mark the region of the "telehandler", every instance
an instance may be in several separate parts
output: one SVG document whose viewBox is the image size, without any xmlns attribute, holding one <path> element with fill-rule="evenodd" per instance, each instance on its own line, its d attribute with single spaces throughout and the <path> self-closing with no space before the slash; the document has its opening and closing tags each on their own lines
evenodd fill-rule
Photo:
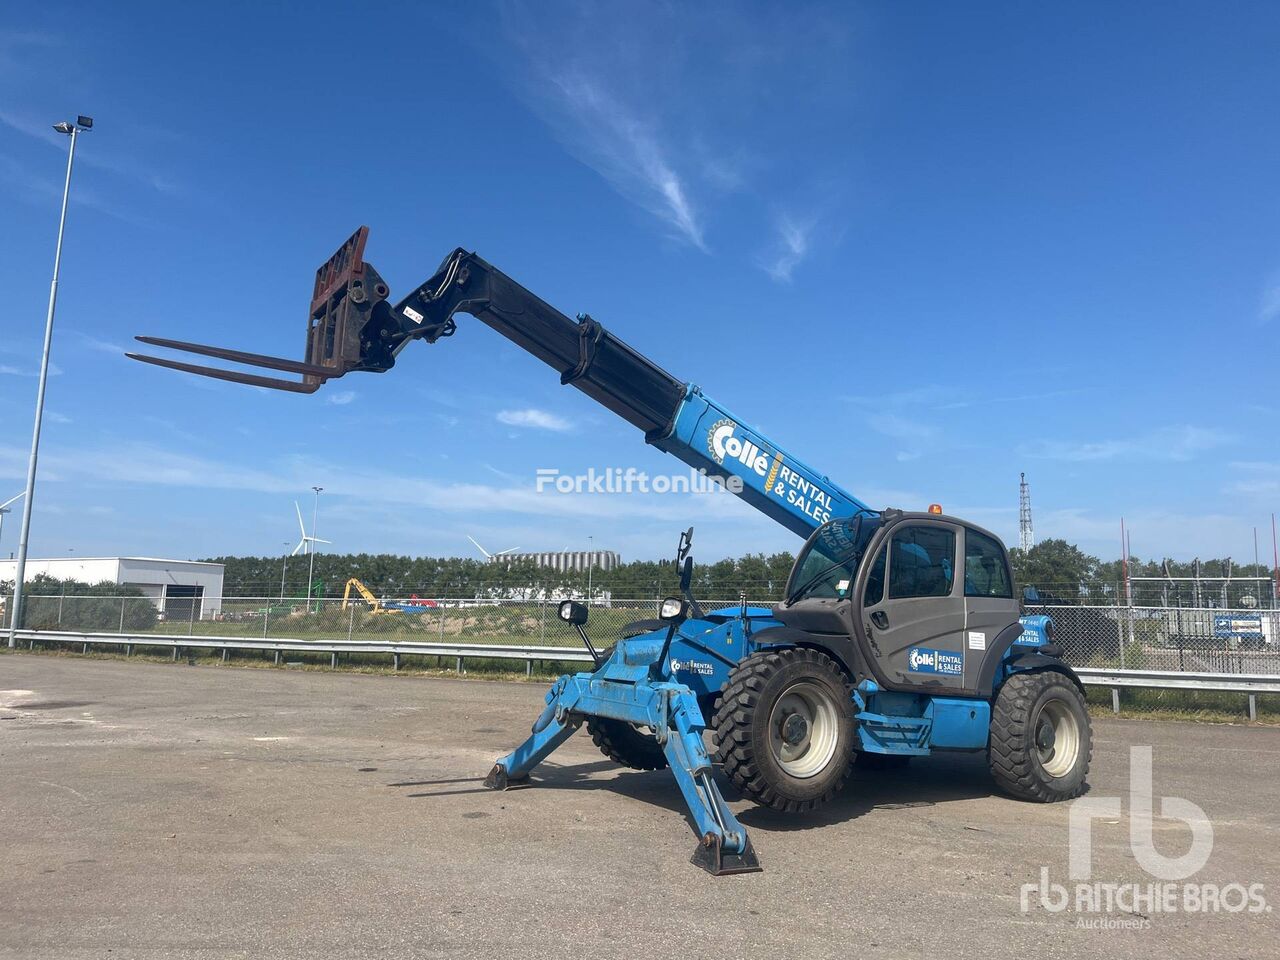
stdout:
<svg viewBox="0 0 1280 960">
<path fill-rule="evenodd" d="M 485 783 L 498 790 L 522 781 L 581 725 L 610 759 L 640 770 L 671 768 L 700 837 L 692 861 L 716 875 L 760 870 L 751 841 L 721 795 L 702 733 L 709 726 L 722 773 L 743 797 L 780 811 L 801 815 L 829 801 L 843 788 L 854 766 L 891 766 L 938 751 L 985 752 L 995 784 L 1015 798 L 1043 802 L 1063 801 L 1083 793 L 1091 756 L 1091 731 L 1081 682 L 1063 659 L 1048 617 L 1022 616 L 1005 547 L 992 532 L 931 507 L 927 513 L 872 508 L 771 441 L 693 385 L 674 377 L 584 314 L 572 320 L 476 255 L 461 248 L 449 254 L 435 273 L 397 302 L 364 253 L 368 230 L 363 226 L 317 271 L 302 362 L 153 337 L 137 337 L 145 343 L 301 376 L 285 379 L 134 354 L 132 358 L 209 377 L 306 394 L 350 372 L 386 372 L 411 341 L 434 343 L 455 333 L 457 312 L 472 315 L 556 370 L 562 379 L 641 430 L 646 442 L 725 482 L 725 487 L 804 540 L 780 603 L 706 611 L 691 594 L 691 531 L 683 535 L 677 555 L 682 594 L 662 601 L 656 619 L 634 622 L 603 650 L 586 633 L 588 607 L 566 600 L 558 614 L 575 628 L 595 661 L 593 669 L 556 680 L 527 740 L 495 763 Z"/>
</svg>

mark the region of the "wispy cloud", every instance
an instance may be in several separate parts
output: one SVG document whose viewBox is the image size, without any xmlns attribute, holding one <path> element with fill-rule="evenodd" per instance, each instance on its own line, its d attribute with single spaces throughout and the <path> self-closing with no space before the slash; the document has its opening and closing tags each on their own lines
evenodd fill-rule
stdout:
<svg viewBox="0 0 1280 960">
<path fill-rule="evenodd" d="M 567 420 L 549 412 L 534 408 L 503 410 L 498 412 L 497 417 L 498 421 L 508 426 L 539 429 L 560 432 L 566 432 L 572 429 L 572 424 Z"/>
<path fill-rule="evenodd" d="M 1260 302 L 1258 318 L 1261 323 L 1266 324 L 1280 317 L 1280 273 L 1276 273 L 1264 289 Z"/>
<path fill-rule="evenodd" d="M 0 375 L 5 375 L 27 377 L 36 377 L 38 374 L 38 366 L 33 366 L 29 368 L 21 367 L 10 364 L 0 364 Z M 55 364 L 50 361 L 48 372 L 50 376 L 57 376 L 62 374 L 63 370 Z"/>
<path fill-rule="evenodd" d="M 326 396 L 326 400 L 329 404 L 341 406 L 350 405 L 358 396 L 358 392 L 351 390 L 345 390 L 332 393 Z"/>
<path fill-rule="evenodd" d="M 691 510 L 686 496 L 616 496 L 586 493 L 567 495 L 537 492 L 534 475 L 498 485 L 456 481 L 414 473 L 404 474 L 301 457 L 285 458 L 253 467 L 180 452 L 151 443 L 129 442 L 79 447 L 72 453 L 49 452 L 42 459 L 42 482 L 87 485 L 103 483 L 150 487 L 156 486 L 273 494 L 290 497 L 318 482 L 324 486 L 327 496 L 356 498 L 360 502 L 420 506 L 427 502 L 440 511 L 463 514 L 514 514 L 535 517 L 642 518 L 682 524 Z M 728 493 L 688 494 L 699 499 L 697 509 L 714 517 L 747 515 L 751 511 Z M 20 480 L 25 474 L 27 451 L 15 446 L 0 446 L 0 480 Z"/>
<path fill-rule="evenodd" d="M 893 413 L 875 413 L 866 416 L 866 423 L 875 431 L 892 438 L 906 440 L 925 440 L 935 435 L 937 431 L 932 424 Z"/>
<path fill-rule="evenodd" d="M 154 171 L 148 164 L 111 153 L 109 147 L 104 149 L 96 144 L 93 150 L 77 149 L 77 165 L 82 164 L 137 181 L 157 192 L 166 195 L 174 195 L 181 192 L 179 186 L 171 179 Z M 54 131 L 52 123 L 0 107 L 0 124 L 25 135 L 65 150 L 68 136 Z"/>
<path fill-rule="evenodd" d="M 761 266 L 776 282 L 789 283 L 794 270 L 810 251 L 810 237 L 814 227 L 814 221 L 799 221 L 788 215 L 782 215 L 777 219 L 776 226 L 777 235 L 774 248 L 770 255 L 761 262 Z"/>
<path fill-rule="evenodd" d="M 78 330 L 70 329 L 65 332 L 71 333 L 82 348 L 120 357 L 133 348 L 120 343 L 101 339 Z"/>
<path fill-rule="evenodd" d="M 570 144 L 586 163 L 607 179 L 620 193 L 636 202 L 673 228 L 677 236 L 702 250 L 706 250 L 703 229 L 691 200 L 686 182 L 676 171 L 654 121 L 642 119 L 638 113 L 607 90 L 600 79 L 581 72 L 553 74 L 550 85 L 566 120 L 572 128 Z"/>
<path fill-rule="evenodd" d="M 1233 442 L 1235 438 L 1226 432 L 1187 425 L 1164 428 L 1133 437 L 1084 442 L 1055 440 L 1045 440 L 1026 446 L 1023 451 L 1026 455 L 1039 458 L 1075 462 L 1088 462 L 1122 460 L 1149 461 L 1190 461 L 1200 454 Z"/>
<path fill-rule="evenodd" d="M 1237 473 L 1238 477 L 1225 487 L 1224 492 L 1231 495 L 1252 497 L 1273 501 L 1280 496 L 1280 463 L 1242 461 L 1230 463 L 1230 468 Z"/>
</svg>

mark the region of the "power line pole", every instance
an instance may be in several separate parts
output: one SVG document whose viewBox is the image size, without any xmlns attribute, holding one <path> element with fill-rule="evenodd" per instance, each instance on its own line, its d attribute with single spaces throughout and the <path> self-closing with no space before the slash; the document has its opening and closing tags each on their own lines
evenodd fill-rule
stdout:
<svg viewBox="0 0 1280 960">
<path fill-rule="evenodd" d="M 53 126 L 55 130 L 70 137 L 70 142 L 56 245 L 53 275 L 51 283 L 37 393 L 31 449 L 29 459 L 17 560 L 8 645 L 11 649 L 16 646 L 16 632 L 22 623 L 23 605 L 23 591 L 43 413 L 60 268 L 60 263 L 77 135 L 93 127 L 93 119 L 80 115 L 75 123 L 65 121 Z"/>
<path fill-rule="evenodd" d="M 1029 489 L 1029 485 L 1026 480 L 1025 473 L 1020 473 L 1019 508 L 1019 546 L 1022 551 L 1029 551 L 1034 545 L 1034 537 Z"/>
</svg>

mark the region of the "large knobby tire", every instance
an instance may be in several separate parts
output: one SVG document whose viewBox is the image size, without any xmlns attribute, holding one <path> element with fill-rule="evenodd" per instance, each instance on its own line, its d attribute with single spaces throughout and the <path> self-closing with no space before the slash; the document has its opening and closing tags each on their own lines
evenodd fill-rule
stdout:
<svg viewBox="0 0 1280 960">
<path fill-rule="evenodd" d="M 1016 672 L 1002 686 L 993 705 L 988 756 L 992 777 L 1001 789 L 1015 798 L 1037 802 L 1060 802 L 1079 796 L 1085 789 L 1092 748 L 1091 728 L 1083 694 L 1071 678 L 1057 671 Z"/>
<path fill-rule="evenodd" d="M 638 729 L 630 723 L 612 718 L 589 716 L 586 721 L 587 729 L 596 745 L 606 757 L 624 766 L 639 770 L 660 770 L 666 768 L 668 764 L 663 748 L 653 736 Z"/>
<path fill-rule="evenodd" d="M 712 723 L 717 756 L 727 777 L 746 798 L 783 812 L 805 812 L 824 804 L 839 792 L 851 773 L 854 736 L 853 706 L 847 681 L 835 661 L 819 651 L 801 648 L 759 652 L 740 662 L 731 674 Z"/>
</svg>

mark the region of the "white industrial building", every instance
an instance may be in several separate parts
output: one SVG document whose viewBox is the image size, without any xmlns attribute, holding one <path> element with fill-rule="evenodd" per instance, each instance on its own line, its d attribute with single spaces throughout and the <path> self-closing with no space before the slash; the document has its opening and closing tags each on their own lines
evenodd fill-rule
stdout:
<svg viewBox="0 0 1280 960">
<path fill-rule="evenodd" d="M 614 551 L 561 551 L 557 552 L 512 552 L 499 555 L 493 559 L 520 560 L 531 560 L 540 566 L 550 568 L 559 572 L 581 572 L 593 568 L 608 571 L 615 569 L 621 562 L 619 554 Z"/>
<path fill-rule="evenodd" d="M 209 619 L 220 613 L 224 578 L 224 565 L 217 563 L 138 557 L 93 558 L 67 557 L 51 559 L 27 559 L 24 580 L 28 583 L 38 575 L 93 584 L 108 582 L 137 589 L 154 602 L 159 610 L 171 619 Z M 0 561 L 0 582 L 13 582 L 16 577 L 16 560 Z"/>
</svg>

